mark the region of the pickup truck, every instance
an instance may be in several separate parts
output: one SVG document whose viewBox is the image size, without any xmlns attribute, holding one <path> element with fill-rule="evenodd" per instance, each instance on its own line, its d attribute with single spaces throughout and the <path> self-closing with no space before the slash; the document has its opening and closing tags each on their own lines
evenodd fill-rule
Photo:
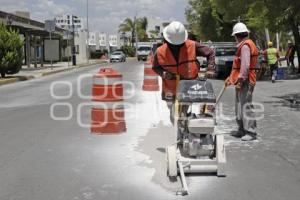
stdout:
<svg viewBox="0 0 300 200">
<path fill-rule="evenodd" d="M 151 52 L 151 48 L 152 49 L 150 45 L 140 45 L 142 46 L 138 46 L 137 53 L 137 58 L 139 62 L 141 60 L 146 61 L 148 56 Z"/>
</svg>

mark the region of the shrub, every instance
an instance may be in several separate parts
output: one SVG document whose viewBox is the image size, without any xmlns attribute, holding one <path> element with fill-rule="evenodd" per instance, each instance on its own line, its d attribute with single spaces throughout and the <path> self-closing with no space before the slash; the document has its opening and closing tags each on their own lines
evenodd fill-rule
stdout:
<svg viewBox="0 0 300 200">
<path fill-rule="evenodd" d="M 0 23 L 0 71 L 1 77 L 3 77 L 4 78 L 6 74 L 13 74 L 18 73 L 22 66 L 23 56 L 23 42 L 19 36 L 18 32 L 6 27 L 3 23 Z"/>
<path fill-rule="evenodd" d="M 135 48 L 130 46 L 124 45 L 126 46 L 122 46 L 121 49 L 127 57 L 134 57 L 135 55 Z"/>
<path fill-rule="evenodd" d="M 95 51 L 94 51 L 90 53 L 90 58 L 93 59 L 100 59 L 103 54 L 104 56 L 104 52 L 99 50 Z"/>
</svg>

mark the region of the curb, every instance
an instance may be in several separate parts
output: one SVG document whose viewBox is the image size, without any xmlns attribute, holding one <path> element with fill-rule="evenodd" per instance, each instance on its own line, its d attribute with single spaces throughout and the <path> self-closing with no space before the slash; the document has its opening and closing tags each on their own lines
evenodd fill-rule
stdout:
<svg viewBox="0 0 300 200">
<path fill-rule="evenodd" d="M 53 71 L 47 72 L 42 73 L 41 75 L 42 77 L 51 75 L 63 72 L 70 71 L 79 67 L 71 67 L 69 68 L 68 68 L 60 70 Z"/>
<path fill-rule="evenodd" d="M 19 76 L 15 77 L 8 77 L 5 79 L 0 79 L 0 86 L 9 84 L 18 82 L 30 80 L 36 78 L 33 76 Z"/>
<path fill-rule="evenodd" d="M 8 77 L 5 79 L 0 79 L 0 86 L 14 83 L 22 81 L 25 81 L 37 78 L 42 77 L 48 76 L 56 74 L 63 72 L 70 71 L 76 69 L 78 69 L 91 66 L 104 64 L 108 63 L 105 61 L 98 61 L 100 62 L 91 63 L 87 63 L 64 69 L 52 71 L 46 72 L 44 72 L 37 76 L 24 76 Z"/>
<path fill-rule="evenodd" d="M 80 64 L 76 66 L 71 67 L 64 69 L 54 71 L 46 72 L 42 73 L 41 75 L 42 77 L 47 76 L 53 75 L 59 73 L 69 71 L 76 69 L 92 66 L 97 65 L 105 64 L 108 62 L 104 61 L 98 61 L 100 62 L 92 63 L 88 63 Z"/>
</svg>

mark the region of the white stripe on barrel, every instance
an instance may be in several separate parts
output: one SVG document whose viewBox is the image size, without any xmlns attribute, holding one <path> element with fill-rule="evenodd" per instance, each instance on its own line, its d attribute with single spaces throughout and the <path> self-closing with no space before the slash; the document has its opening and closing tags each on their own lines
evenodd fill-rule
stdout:
<svg viewBox="0 0 300 200">
<path fill-rule="evenodd" d="M 122 84 L 122 77 L 99 77 L 95 76 L 94 75 L 93 80 L 94 85 L 109 85 Z"/>
<path fill-rule="evenodd" d="M 91 105 L 92 105 L 94 109 L 124 109 L 124 102 L 95 102 L 97 101 L 91 103 Z"/>
</svg>

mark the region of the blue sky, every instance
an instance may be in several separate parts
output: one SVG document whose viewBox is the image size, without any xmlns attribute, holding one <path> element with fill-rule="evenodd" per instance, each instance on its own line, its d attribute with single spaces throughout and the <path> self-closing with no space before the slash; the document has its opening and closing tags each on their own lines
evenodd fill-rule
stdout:
<svg viewBox="0 0 300 200">
<path fill-rule="evenodd" d="M 177 20 L 185 22 L 184 12 L 187 5 L 188 0 L 89 0 L 90 14 L 90 30 L 111 33 L 116 32 L 120 23 L 127 17 L 133 17 L 136 13 L 140 16 L 146 16 L 150 18 L 158 17 L 164 20 Z M 23 1 L 17 0 L 0 0 L 0 10 L 8 12 L 13 12 L 17 10 L 21 10 L 30 11 L 32 19 L 43 21 L 46 19 L 50 19 L 57 15 L 60 15 L 64 13 L 73 13 L 82 17 L 86 22 L 86 0 L 27 0 Z"/>
</svg>

